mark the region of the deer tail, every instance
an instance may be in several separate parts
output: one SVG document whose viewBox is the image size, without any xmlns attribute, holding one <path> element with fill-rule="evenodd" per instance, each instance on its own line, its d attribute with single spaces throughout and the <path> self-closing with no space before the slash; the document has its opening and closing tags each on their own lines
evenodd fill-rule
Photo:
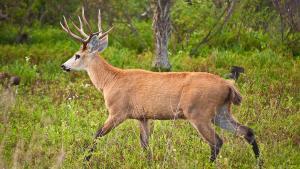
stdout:
<svg viewBox="0 0 300 169">
<path fill-rule="evenodd" d="M 229 97 L 228 95 L 229 102 L 233 103 L 235 105 L 240 105 L 242 101 L 242 97 L 240 93 L 236 88 L 232 82 L 229 82 Z"/>
</svg>

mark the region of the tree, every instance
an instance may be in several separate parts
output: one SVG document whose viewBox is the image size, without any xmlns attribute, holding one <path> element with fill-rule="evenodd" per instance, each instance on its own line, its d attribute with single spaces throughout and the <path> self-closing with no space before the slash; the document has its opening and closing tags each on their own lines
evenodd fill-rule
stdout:
<svg viewBox="0 0 300 169">
<path fill-rule="evenodd" d="M 170 13 L 171 1 L 169 0 L 153 0 L 152 3 L 153 7 L 152 8 L 154 13 L 153 18 L 153 26 L 155 41 L 155 57 L 152 66 L 155 70 L 162 71 L 169 71 L 171 68 L 171 64 L 169 63 L 168 52 L 168 41 L 171 31 Z"/>
</svg>

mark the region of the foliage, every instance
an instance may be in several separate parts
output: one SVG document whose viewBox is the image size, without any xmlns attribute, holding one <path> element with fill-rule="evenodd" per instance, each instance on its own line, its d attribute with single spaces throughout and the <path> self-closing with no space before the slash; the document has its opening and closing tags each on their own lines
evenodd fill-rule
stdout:
<svg viewBox="0 0 300 169">
<path fill-rule="evenodd" d="M 10 14 L 11 20 L 0 22 L 0 72 L 4 71 L 21 77 L 20 87 L 7 89 L 0 87 L 0 168 L 82 168 L 85 150 L 92 142 L 93 135 L 97 128 L 103 124 L 108 114 L 102 94 L 94 88 L 85 72 L 64 73 L 59 66 L 79 49 L 79 45 L 69 38 L 59 27 L 58 23 L 63 13 L 68 15 L 79 14 L 79 6 L 87 2 L 67 1 L 46 1 L 38 0 L 33 3 L 32 23 L 25 25 L 23 29 L 30 35 L 26 43 L 15 43 L 15 38 L 18 34 L 20 21 L 24 14 L 22 7 L 27 8 L 32 1 L 23 1 L 15 6 L 11 5 L 14 1 L 1 1 L 0 7 L 6 6 L 17 14 Z M 290 33 L 282 42 L 280 31 L 280 19 L 269 0 L 239 1 L 231 18 L 221 31 L 214 35 L 210 41 L 202 46 L 195 57 L 190 57 L 190 50 L 213 28 L 225 6 L 217 7 L 213 2 L 204 0 L 194 0 L 191 5 L 185 1 L 175 1 L 171 11 L 173 30 L 169 53 L 173 71 L 203 71 L 225 76 L 232 65 L 243 66 L 246 71 L 236 83 L 244 98 L 241 107 L 233 106 L 233 113 L 240 122 L 253 128 L 261 148 L 264 168 L 300 168 L 300 97 L 299 92 L 300 66 L 298 40 L 300 35 L 296 32 Z M 258 167 L 250 148 L 245 141 L 217 128 L 225 143 L 216 164 L 208 163 L 209 147 L 198 135 L 191 125 L 185 121 L 155 121 L 150 143 L 151 157 L 139 147 L 139 130 L 134 120 L 129 120 L 98 141 L 98 147 L 88 167 L 93 168 L 221 168 L 253 168 Z M 151 26 L 151 19 L 139 16 L 148 9 L 145 1 L 128 0 L 125 4 L 114 1 L 99 1 L 102 5 L 104 27 L 115 26 L 109 40 L 109 48 L 101 54 L 112 65 L 122 68 L 138 68 L 150 70 L 153 57 L 153 42 Z M 98 1 L 88 1 L 87 7 L 92 9 L 88 16 L 95 16 Z M 41 23 L 37 18 L 42 9 L 49 9 Z M 123 18 L 125 12 L 129 12 L 129 20 Z"/>
<path fill-rule="evenodd" d="M 170 47 L 173 52 L 184 50 L 190 51 L 194 48 L 199 48 L 196 55 L 200 54 L 199 52 L 208 46 L 223 48 L 234 48 L 238 47 L 247 50 L 254 48 L 258 49 L 269 48 L 290 53 L 297 57 L 300 53 L 299 39 L 300 33 L 297 26 L 300 25 L 300 21 L 298 17 L 299 11 L 297 7 L 293 6 L 295 0 L 287 0 L 283 1 L 273 0 L 252 0 L 238 1 L 234 8 L 233 14 L 222 28 L 213 35 L 208 42 L 199 47 L 196 45 L 211 31 L 220 25 L 220 19 L 224 18 L 222 15 L 231 1 L 218 0 L 203 0 L 185 1 L 176 0 L 173 4 L 171 11 L 172 33 Z M 46 25 L 51 25 L 57 27 L 62 15 L 71 16 L 79 15 L 81 6 L 84 6 L 88 10 L 87 14 L 95 28 L 95 18 L 98 8 L 102 9 L 102 16 L 105 29 L 113 24 L 115 28 L 113 37 L 124 37 L 115 39 L 121 45 L 141 52 L 153 49 L 153 42 L 151 26 L 152 23 L 151 16 L 152 15 L 150 2 L 145 0 L 141 1 L 133 0 L 128 0 L 124 4 L 116 0 L 106 1 L 75 1 L 69 2 L 69 0 L 57 1 L 33 0 L 16 2 L 3 0 L 0 4 L 1 13 L 7 13 L 9 19 L 4 19 L 0 24 L 1 34 L 5 35 L 0 41 L 0 43 L 15 42 L 16 38 L 25 31 L 30 36 L 32 31 L 30 27 L 43 27 Z M 219 5 L 215 5 L 217 1 Z"/>
</svg>

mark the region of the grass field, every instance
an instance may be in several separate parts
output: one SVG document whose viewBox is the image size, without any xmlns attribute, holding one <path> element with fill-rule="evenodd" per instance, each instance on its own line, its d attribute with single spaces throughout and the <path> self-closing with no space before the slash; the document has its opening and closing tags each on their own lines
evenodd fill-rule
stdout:
<svg viewBox="0 0 300 169">
<path fill-rule="evenodd" d="M 78 49 L 78 44 L 61 35 L 61 31 L 55 30 L 48 30 L 43 36 L 37 32 L 33 33 L 32 40 L 29 44 L 17 45 L 0 43 L 0 72 L 4 71 L 20 76 L 22 80 L 20 86 L 9 90 L 2 88 L 0 102 L 0 168 L 82 168 L 85 149 L 91 144 L 94 133 L 104 122 L 108 115 L 102 95 L 91 83 L 85 72 L 64 73 L 59 66 Z M 255 132 L 261 149 L 264 168 L 300 168 L 300 62 L 299 57 L 292 57 L 282 52 L 276 52 L 267 48 L 261 50 L 253 49 L 247 51 L 235 49 L 228 50 L 215 48 L 210 48 L 191 59 L 185 51 L 169 54 L 174 71 L 206 71 L 223 76 L 227 73 L 232 65 L 239 65 L 244 67 L 246 71 L 240 78 L 237 85 L 244 98 L 242 105 L 233 107 L 233 113 L 240 122 L 251 127 Z M 151 157 L 140 148 L 138 123 L 133 120 L 128 120 L 103 138 L 99 139 L 97 150 L 87 166 L 89 168 L 181 168 L 254 168 L 258 167 L 250 146 L 244 140 L 217 128 L 225 143 L 216 164 L 210 164 L 208 159 L 210 152 L 209 146 L 199 136 L 189 123 L 185 121 L 155 121 L 153 127 L 153 133 L 150 140 Z M 150 69 L 153 54 L 150 50 L 139 53 L 122 47 L 114 43 L 102 55 L 113 65 L 122 68 L 133 68 Z M 40 40 L 40 36 L 47 40 L 47 36 L 53 36 L 51 41 Z M 16 97 L 13 95 L 17 91 Z"/>
</svg>

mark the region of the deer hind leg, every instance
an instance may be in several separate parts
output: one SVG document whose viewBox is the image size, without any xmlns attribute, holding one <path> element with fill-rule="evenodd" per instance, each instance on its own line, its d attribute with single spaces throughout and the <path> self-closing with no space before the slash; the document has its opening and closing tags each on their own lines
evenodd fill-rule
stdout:
<svg viewBox="0 0 300 169">
<path fill-rule="evenodd" d="M 205 122 L 201 120 L 191 120 L 190 122 L 203 137 L 209 144 L 211 148 L 211 153 L 210 160 L 211 162 L 215 161 L 216 158 L 219 153 L 223 143 L 222 139 L 217 135 L 215 131 L 212 127 L 210 122 Z"/>
<path fill-rule="evenodd" d="M 229 111 L 228 106 L 229 105 L 224 105 L 223 107 L 219 109 L 219 110 L 213 119 L 212 122 L 216 125 L 223 129 L 236 134 L 244 137 L 249 144 L 252 145 L 252 148 L 256 158 L 258 158 L 260 154 L 259 148 L 256 141 L 254 133 L 252 129 L 239 123 L 234 119 Z"/>
<path fill-rule="evenodd" d="M 93 143 L 92 148 L 90 148 L 88 154 L 85 158 L 86 162 L 87 160 L 88 162 L 92 155 L 92 153 L 96 148 L 97 142 L 96 142 L 99 137 L 102 137 L 107 134 L 114 128 L 116 127 L 123 122 L 126 118 L 127 117 L 119 116 L 109 116 L 107 120 L 105 122 L 103 126 L 104 127 L 99 128 L 95 135 Z"/>
<path fill-rule="evenodd" d="M 149 142 L 148 142 L 150 134 L 149 123 L 147 119 L 144 119 L 139 121 L 140 123 L 140 142 L 143 149 L 146 150 L 148 147 Z"/>
</svg>

